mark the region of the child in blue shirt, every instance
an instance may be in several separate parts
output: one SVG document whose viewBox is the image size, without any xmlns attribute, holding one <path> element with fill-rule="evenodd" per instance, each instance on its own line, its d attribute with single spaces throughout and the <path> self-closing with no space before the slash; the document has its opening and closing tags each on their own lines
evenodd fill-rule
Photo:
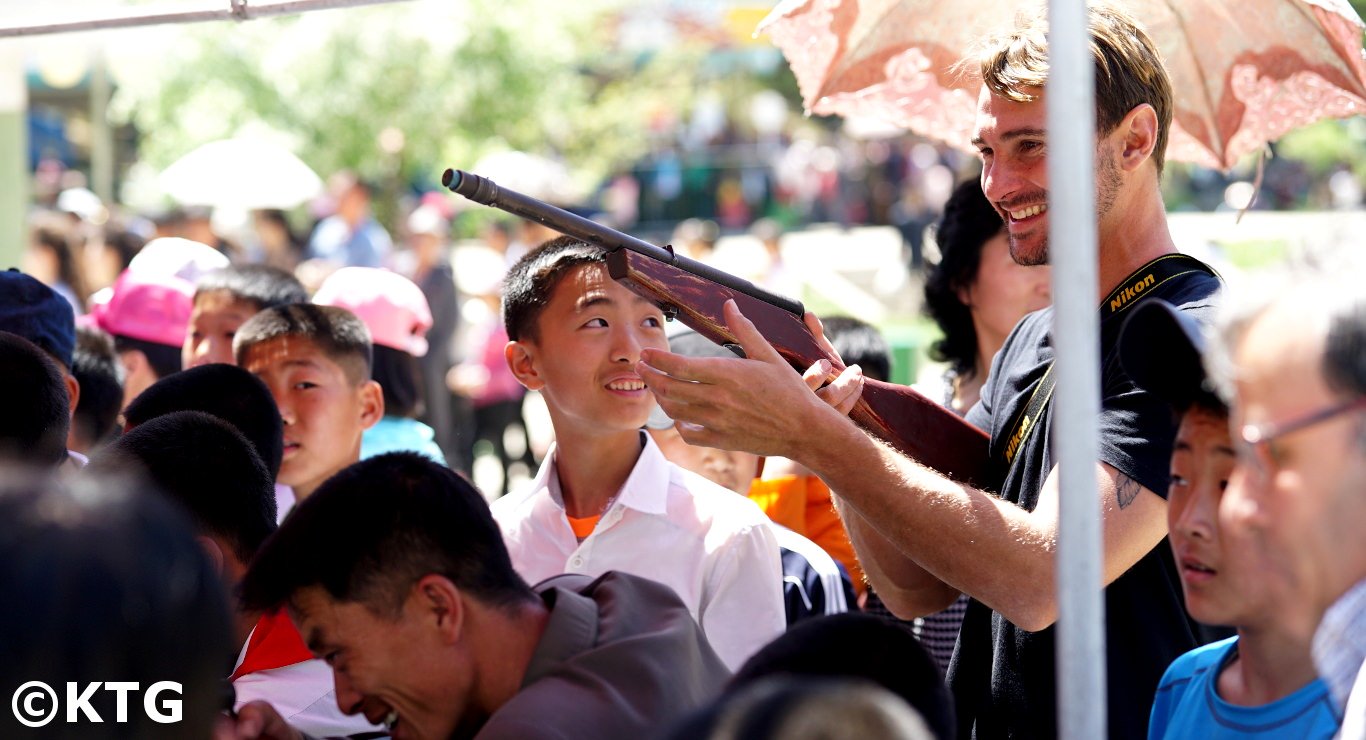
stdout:
<svg viewBox="0 0 1366 740">
<path fill-rule="evenodd" d="M 1219 511 L 1225 488 L 1239 474 L 1226 405 L 1208 389 L 1201 359 L 1204 341 L 1198 325 L 1157 299 L 1136 307 L 1121 335 L 1120 354 L 1126 370 L 1139 387 L 1169 399 L 1181 419 L 1173 449 L 1168 505 L 1169 538 L 1190 616 L 1203 623 L 1236 626 L 1238 636 L 1190 650 L 1171 664 L 1159 684 L 1150 718 L 1148 739 L 1175 738 L 1277 738 L 1332 738 L 1341 723 L 1323 682 L 1317 678 L 1310 652 L 1311 638 L 1322 613 L 1297 588 L 1295 579 L 1247 531 L 1221 526 Z"/>
</svg>

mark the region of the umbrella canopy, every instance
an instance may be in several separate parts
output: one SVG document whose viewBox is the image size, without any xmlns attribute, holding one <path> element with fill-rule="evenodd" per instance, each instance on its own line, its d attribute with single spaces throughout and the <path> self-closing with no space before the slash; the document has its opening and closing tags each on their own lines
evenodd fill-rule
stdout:
<svg viewBox="0 0 1366 740">
<path fill-rule="evenodd" d="M 1293 129 L 1321 119 L 1366 113 L 1366 65 L 1362 53 L 1362 20 L 1345 0 L 1119 0 L 1118 4 L 1143 23 L 1163 55 L 1173 82 L 1174 121 L 1167 157 L 1221 169 L 1231 168 L 1238 159 Z M 809 113 L 872 116 L 966 149 L 971 136 L 980 81 L 975 66 L 959 64 L 985 36 L 1036 2 L 1021 0 L 783 0 L 759 26 L 785 53 L 795 74 Z"/>
<path fill-rule="evenodd" d="M 323 181 L 305 163 L 286 149 L 265 141 L 246 138 L 234 138 L 211 142 L 198 147 L 182 157 L 161 173 L 159 183 L 165 193 L 179 204 L 254 209 L 290 209 L 322 192 Z"/>
</svg>

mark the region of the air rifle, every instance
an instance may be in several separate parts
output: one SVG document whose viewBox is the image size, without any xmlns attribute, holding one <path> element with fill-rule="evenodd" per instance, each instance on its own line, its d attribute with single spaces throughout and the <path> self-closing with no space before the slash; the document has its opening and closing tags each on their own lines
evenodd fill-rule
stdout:
<svg viewBox="0 0 1366 740">
<path fill-rule="evenodd" d="M 839 364 L 821 349 L 803 321 L 805 310 L 800 302 L 765 291 L 743 279 L 675 253 L 672 247 L 659 247 L 525 195 L 497 186 L 493 181 L 468 172 L 448 168 L 442 176 L 442 184 L 465 198 L 543 224 L 553 230 L 606 248 L 609 275 L 640 296 L 658 305 L 669 319 L 677 319 L 715 343 L 739 350 L 737 340 L 725 324 L 722 311 L 725 300 L 734 299 L 742 312 L 788 363 L 800 373 L 823 357 L 839 368 Z M 910 387 L 866 379 L 861 397 L 849 415 L 858 425 L 906 455 L 960 481 L 982 485 L 988 469 L 988 435 Z"/>
</svg>

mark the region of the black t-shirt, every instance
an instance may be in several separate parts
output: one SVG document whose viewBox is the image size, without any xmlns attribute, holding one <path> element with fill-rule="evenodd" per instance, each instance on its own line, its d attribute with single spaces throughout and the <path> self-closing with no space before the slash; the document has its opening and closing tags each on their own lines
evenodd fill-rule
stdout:
<svg viewBox="0 0 1366 740">
<path fill-rule="evenodd" d="M 1035 633 L 1022 630 L 974 599 L 969 602 L 948 678 L 957 704 L 961 738 L 1056 738 L 1055 641 L 1053 627 Z M 1187 615 L 1169 545 L 1164 540 L 1105 590 L 1109 738 L 1145 738 L 1150 710 L 1159 679 L 1172 660 L 1198 645 Z M 1138 389 L 1121 369 L 1117 348 L 1119 329 L 1127 310 L 1101 319 L 1102 399 L 1099 421 L 1099 459 L 1164 498 L 1168 488 L 1170 456 L 1176 430 L 1171 408 L 1161 399 Z M 979 403 L 966 418 L 990 433 L 992 460 L 1004 461 L 1003 449 L 1036 386 L 1055 356 L 1051 339 L 1052 307 L 1028 315 L 1018 324 L 995 359 Z M 990 489 L 1026 510 L 1033 510 L 1046 477 L 1056 464 L 1049 444 L 1052 403 L 1021 446 L 1009 470 L 1003 461 Z M 1179 275 L 1151 289 L 1147 295 L 1162 298 L 1203 321 L 1208 320 L 1220 282 L 1211 275 L 1197 272 Z"/>
</svg>

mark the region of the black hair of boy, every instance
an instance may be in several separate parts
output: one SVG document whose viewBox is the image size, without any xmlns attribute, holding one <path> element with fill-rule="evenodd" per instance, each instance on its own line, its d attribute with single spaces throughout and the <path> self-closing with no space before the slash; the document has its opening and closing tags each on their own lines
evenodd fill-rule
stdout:
<svg viewBox="0 0 1366 740">
<path fill-rule="evenodd" d="M 146 358 L 153 371 L 158 378 L 163 378 L 180 371 L 182 366 L 181 353 L 181 348 L 124 336 L 116 334 L 112 334 L 115 349 L 117 353 L 132 351 L 140 351 Z"/>
<path fill-rule="evenodd" d="M 251 304 L 258 311 L 276 306 L 308 302 L 309 298 L 306 290 L 297 278 L 289 272 L 268 265 L 252 264 L 226 267 L 211 271 L 200 277 L 196 284 L 195 299 L 196 303 L 202 296 L 213 293 L 226 293 L 234 300 Z"/>
<path fill-rule="evenodd" d="M 72 372 L 80 387 L 80 395 L 72 420 L 71 435 L 82 450 L 93 450 L 108 441 L 114 431 L 123 397 L 122 367 L 119 362 L 111 338 L 100 329 L 92 327 L 77 327 Z"/>
<path fill-rule="evenodd" d="M 157 488 L 179 503 L 193 518 L 199 531 L 219 538 L 231 547 L 235 556 L 243 563 L 249 562 L 266 538 L 275 530 L 277 509 L 272 479 L 250 442 L 232 425 L 216 417 L 197 411 L 179 411 L 155 418 L 130 430 L 95 456 L 88 467 L 93 472 L 121 473 L 133 477 L 144 474 Z"/>
<path fill-rule="evenodd" d="M 9 696 L 25 681 L 43 681 L 60 693 L 68 681 L 80 686 L 111 680 L 137 682 L 138 690 L 127 695 L 126 721 L 116 721 L 119 692 L 108 690 L 93 691 L 88 703 L 103 722 L 96 724 L 79 711 L 80 724 L 65 725 L 63 715 L 43 730 L 34 731 L 0 720 L 0 735 L 22 737 L 79 738 L 83 740 L 207 738 L 224 702 L 224 675 L 234 656 L 225 590 L 185 516 L 173 504 L 126 481 L 82 475 L 68 482 L 6 474 L 0 477 L 0 572 L 0 667 L 0 691 Z M 144 711 L 144 701 L 156 682 L 179 682 L 181 691 L 159 690 L 149 703 L 165 714 L 180 701 L 180 721 L 157 722 Z"/>
<path fill-rule="evenodd" d="M 241 367 L 220 363 L 212 363 L 183 371 L 161 379 L 143 391 L 124 411 L 125 426 L 131 429 L 163 415 L 179 411 L 200 411 L 224 420 L 241 432 L 264 463 L 273 480 L 278 474 L 283 454 L 283 422 L 273 398 L 265 383 Z"/>
<path fill-rule="evenodd" d="M 9 393 L 0 416 L 0 459 L 44 466 L 57 466 L 67 459 L 67 439 L 70 421 L 70 408 L 67 387 L 63 372 L 51 356 L 32 342 L 17 335 L 0 331 L 0 375 L 9 387 Z"/>
<path fill-rule="evenodd" d="M 233 343 L 234 355 L 238 365 L 242 365 L 248 352 L 254 347 L 269 341 L 290 337 L 298 337 L 308 340 L 330 360 L 342 368 L 353 385 L 359 385 L 371 379 L 373 360 L 370 333 L 362 321 L 350 311 L 343 308 L 305 303 L 298 303 L 268 308 L 257 313 L 237 330 Z"/>
<path fill-rule="evenodd" d="M 845 316 L 835 316 L 821 319 L 825 334 L 846 365 L 859 365 L 866 377 L 882 381 L 888 380 L 891 375 L 891 353 L 886 339 L 876 327 L 859 319 Z"/>
<path fill-rule="evenodd" d="M 372 378 L 380 385 L 384 401 L 385 415 L 416 419 L 423 411 L 420 370 L 417 358 L 404 351 L 380 345 L 374 345 L 372 349 L 373 357 Z"/>
<path fill-rule="evenodd" d="M 513 265 L 505 278 L 502 307 L 503 321 L 510 341 L 537 340 L 537 320 L 548 304 L 552 294 L 562 278 L 575 267 L 590 264 L 605 264 L 606 250 L 599 246 L 586 243 L 573 237 L 563 236 L 551 240 L 528 252 Z"/>
<path fill-rule="evenodd" d="M 384 454 L 355 463 L 330 478 L 296 508 L 256 556 L 242 582 L 243 607 L 250 610 L 269 610 L 284 604 L 301 589 L 319 585 L 333 600 L 363 604 L 378 614 L 397 614 L 410 588 L 426 574 L 439 574 L 487 605 L 509 607 L 533 601 L 538 597 L 514 570 L 499 529 L 482 494 L 464 477 L 416 453 Z"/>
</svg>

